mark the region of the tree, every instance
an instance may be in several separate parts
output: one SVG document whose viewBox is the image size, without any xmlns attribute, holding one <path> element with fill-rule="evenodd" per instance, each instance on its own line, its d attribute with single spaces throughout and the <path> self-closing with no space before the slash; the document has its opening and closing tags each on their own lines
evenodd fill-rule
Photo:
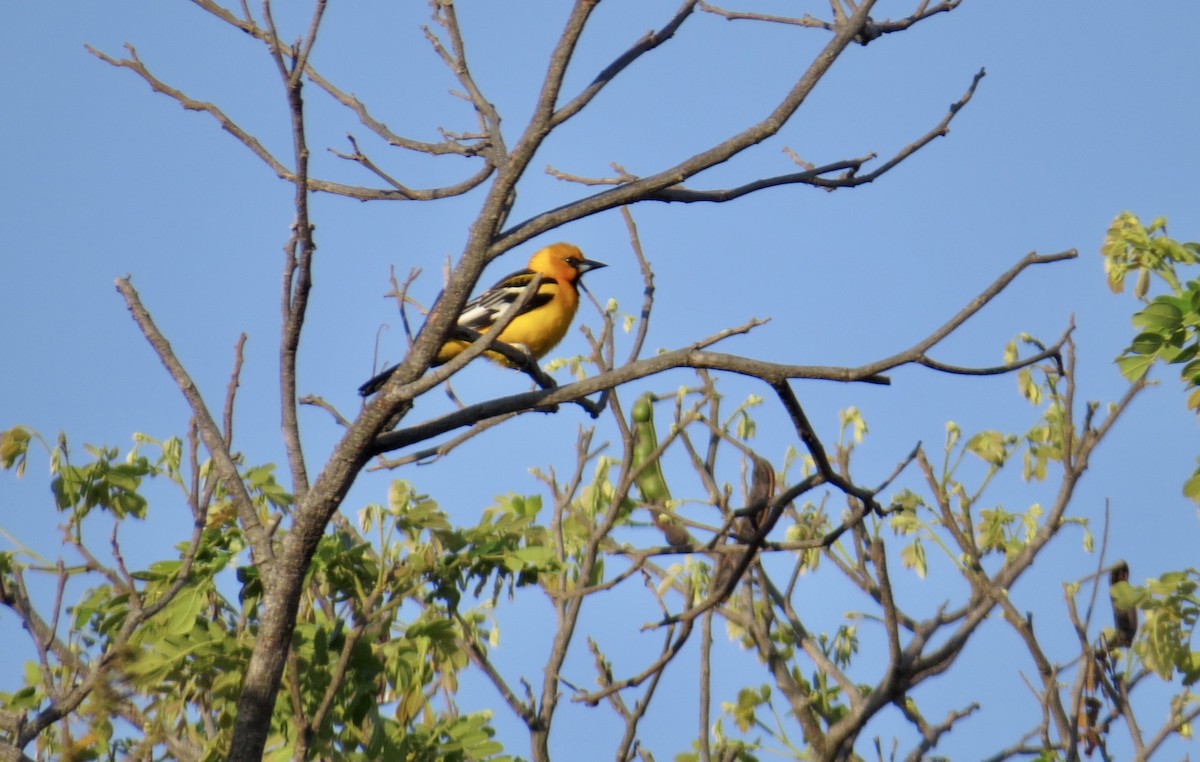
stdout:
<svg viewBox="0 0 1200 762">
<path fill-rule="evenodd" d="M 1080 400 L 1071 325 L 1052 343 L 1025 336 L 1009 344 L 1002 363 L 972 368 L 938 356 L 937 348 L 1028 270 L 1073 258 L 1074 251 L 1022 257 L 910 347 L 850 366 L 820 366 L 717 351 L 714 345 L 760 327 L 751 319 L 654 355 L 644 348 L 655 303 L 655 277 L 632 215 L 647 202 L 720 204 L 788 185 L 843 190 L 875 182 L 946 133 L 985 75 L 969 77 L 956 101 L 888 158 L 854 157 L 798 166 L 713 188 L 708 178 L 784 128 L 845 51 L 925 26 L 960 3 L 919 3 L 907 16 L 877 20 L 873 2 L 832 6 L 828 16 L 786 19 L 686 2 L 575 86 L 567 85 L 598 3 L 578 1 L 566 15 L 528 118 L 517 132 L 507 130 L 471 64 L 469 39 L 453 2 L 435 2 L 428 43 L 453 75 L 474 121 L 429 143 L 391 132 L 371 106 L 322 73 L 319 53 L 326 5 L 318 1 L 307 21 L 281 17 L 269 2 L 257 11 L 196 0 L 195 6 L 254 41 L 273 64 L 287 106 L 291 143 L 287 158 L 224 111 L 161 79 L 131 46 L 123 58 L 95 48 L 96 57 L 132 73 L 185 108 L 206 113 L 289 185 L 295 213 L 284 260 L 279 390 L 287 478 L 233 445 L 242 343 L 223 400 L 205 399 L 127 276 L 116 284 L 136 323 L 188 403 L 192 421 L 184 438 L 140 438 L 130 452 L 94 447 L 80 464 L 63 438 L 45 446 L 73 560 L 48 565 L 23 552 L 0 556 L 0 599 L 28 629 L 37 657 L 22 687 L 5 696 L 8 755 L 16 759 L 35 740 L 42 755 L 200 758 L 485 758 L 502 754 L 486 714 L 459 712 L 454 689 L 469 670 L 483 675 L 527 730 L 532 758 L 549 760 L 551 732 L 566 703 L 610 706 L 619 730 L 610 743 L 620 759 L 648 753 L 639 741 L 667 670 L 698 639 L 697 758 L 750 758 L 768 743 L 825 760 L 863 754 L 872 727 L 895 714 L 904 726 L 893 735 L 917 759 L 976 709 L 967 702 L 935 719 L 917 695 L 928 680 L 951 669 L 993 612 L 1021 639 L 1038 676 L 1031 681 L 1041 720 L 996 755 L 1072 756 L 1106 742 L 1120 714 L 1139 753 L 1148 753 L 1197 714 L 1184 689 L 1170 718 L 1144 739 L 1127 694 L 1145 674 L 1118 660 L 1132 607 L 1169 612 L 1170 655 L 1133 647 L 1148 668 L 1190 682 L 1195 573 L 1184 573 L 1139 590 L 1115 585 L 1116 635 L 1097 640 L 1098 617 L 1075 611 L 1075 594 L 1096 594 L 1112 560 L 1103 551 L 1086 585 L 1068 587 L 1068 621 L 1079 637 L 1071 655 L 1051 654 L 1011 591 L 1058 536 L 1080 523 L 1068 510 L 1093 453 L 1146 384 L 1141 375 L 1105 412 Z M 555 166 L 554 176 L 576 184 L 573 199 L 514 217 L 537 156 L 616 83 L 706 17 L 824 35 L 821 49 L 765 116 L 637 175 L 618 165 L 603 179 Z M 315 193 L 372 201 L 433 202 L 464 196 L 474 205 L 452 268 L 391 381 L 352 418 L 321 398 L 302 394 L 296 369 L 316 279 Z M 597 302 L 587 355 L 567 361 L 576 380 L 560 385 L 535 372 L 536 391 L 493 397 L 412 424 L 429 394 L 490 346 L 485 337 L 455 361 L 431 370 L 431 361 L 489 262 L 537 237 L 604 212 L 621 213 L 646 294 L 634 317 Z M 952 424 L 942 447 L 913 446 L 880 478 L 852 469 L 867 423 L 854 408 L 843 410 L 837 439 L 822 439 L 796 389 L 809 381 L 880 386 L 909 365 L 957 377 L 1014 375 L 1037 416 L 1027 431 L 985 430 L 965 436 Z M 431 458 L 459 458 L 473 472 L 462 446 L 477 435 L 500 441 L 514 416 L 553 411 L 557 427 L 586 415 L 602 422 L 579 432 L 568 472 L 545 471 L 545 495 L 504 495 L 473 524 L 462 524 L 407 480 L 393 481 L 385 505 L 347 506 L 350 487 L 372 460 L 398 472 Z M 175 484 L 193 519 L 176 555 L 142 569 L 126 569 L 116 528 L 105 558 L 91 527 L 102 517 L 118 527 L 147 514 L 146 480 Z M 570 683 L 563 666 L 583 649 L 582 617 L 613 591 L 654 610 L 659 652 L 632 669 L 597 633 L 587 640 L 598 687 Z M 555 618 L 541 674 L 514 679 L 498 660 L 496 613 L 510 601 L 542 596 Z M 363 172 L 351 183 L 313 172 L 313 92 L 328 95 L 364 125 L 336 155 Z M 715 617 L 765 666 L 716 719 L 708 677 L 720 653 L 711 629 Z M 855 593 L 862 613 L 827 626 L 797 591 L 818 576 Z M 1025 479 L 1047 484 L 1045 505 L 1006 510 L 985 496 L 1019 454 Z M 304 403 L 324 410 L 342 431 L 327 457 L 305 444 L 299 425 Z M 896 572 L 925 576 L 932 565 L 947 579 L 946 603 L 931 610 L 908 598 Z M 753 429 L 765 414 L 787 422 L 796 449 L 780 459 L 752 449 Z M 84 598 L 35 604 L 26 579 L 47 572 L 62 591 L 75 576 L 90 580 Z M 449 164 L 436 188 L 417 190 L 397 177 L 409 153 Z M 3 439 L 3 462 L 21 472 L 36 434 L 12 427 Z M 630 384 L 684 369 L 693 373 L 678 394 L 637 394 Z M 415 270 L 392 288 L 406 326 L 413 323 Z M 727 373 L 752 378 L 760 395 L 738 403 L 722 391 Z M 1180 320 L 1156 346 L 1136 339 L 1132 350 L 1146 357 L 1169 345 L 1189 306 L 1179 302 Z M 662 533 L 662 543 L 647 543 L 647 522 Z"/>
</svg>

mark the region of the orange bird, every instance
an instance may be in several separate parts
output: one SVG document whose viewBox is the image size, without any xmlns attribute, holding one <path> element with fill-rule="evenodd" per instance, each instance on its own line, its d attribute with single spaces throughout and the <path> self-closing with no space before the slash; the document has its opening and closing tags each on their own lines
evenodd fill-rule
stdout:
<svg viewBox="0 0 1200 762">
<path fill-rule="evenodd" d="M 529 260 L 527 268 L 509 275 L 467 303 L 457 321 L 457 327 L 466 330 L 455 333 L 443 344 L 433 362 L 433 366 L 445 364 L 472 343 L 471 332 L 486 333 L 509 306 L 517 301 L 536 275 L 542 276 L 536 292 L 498 336 L 499 341 L 526 351 L 535 359 L 540 359 L 562 340 L 575 316 L 579 301 L 578 289 L 582 287 L 581 276 L 588 271 L 604 267 L 604 263 L 586 259 L 577 247 L 566 243 L 554 243 L 535 252 Z M 398 366 L 392 366 L 369 380 L 358 389 L 364 398 L 379 390 Z M 484 354 L 493 361 L 512 368 L 514 364 L 501 354 L 490 350 Z"/>
</svg>

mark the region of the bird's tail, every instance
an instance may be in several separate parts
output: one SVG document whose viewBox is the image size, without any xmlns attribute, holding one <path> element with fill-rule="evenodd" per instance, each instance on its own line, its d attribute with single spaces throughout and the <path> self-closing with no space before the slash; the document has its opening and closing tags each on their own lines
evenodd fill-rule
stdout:
<svg viewBox="0 0 1200 762">
<path fill-rule="evenodd" d="M 374 376 L 358 388 L 359 394 L 363 397 L 369 397 L 380 389 L 399 366 L 394 365 Z"/>
</svg>

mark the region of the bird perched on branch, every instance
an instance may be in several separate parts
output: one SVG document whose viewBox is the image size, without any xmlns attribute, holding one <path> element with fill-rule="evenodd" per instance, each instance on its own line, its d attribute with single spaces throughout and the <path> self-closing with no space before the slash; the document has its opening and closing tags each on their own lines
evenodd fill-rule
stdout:
<svg viewBox="0 0 1200 762">
<path fill-rule="evenodd" d="M 532 254 L 526 269 L 510 274 L 466 304 L 457 321 L 457 327 L 440 349 L 433 362 L 433 366 L 444 364 L 468 347 L 478 333 L 487 333 L 510 305 L 518 301 L 535 276 L 542 276 L 537 290 L 498 336 L 499 341 L 527 352 L 533 359 L 540 359 L 559 343 L 568 330 L 578 308 L 581 277 L 586 272 L 607 266 L 603 263 L 586 259 L 577 247 L 564 243 L 555 243 Z M 379 390 L 398 366 L 391 366 L 359 387 L 359 392 L 364 398 Z M 501 353 L 489 350 L 485 353 L 488 358 L 507 367 L 516 367 L 515 363 Z"/>
</svg>

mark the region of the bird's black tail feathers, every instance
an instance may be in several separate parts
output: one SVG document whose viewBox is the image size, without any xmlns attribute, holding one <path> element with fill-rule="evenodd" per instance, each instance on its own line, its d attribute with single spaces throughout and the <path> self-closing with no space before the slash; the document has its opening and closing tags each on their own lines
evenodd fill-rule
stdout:
<svg viewBox="0 0 1200 762">
<path fill-rule="evenodd" d="M 399 366 L 394 365 L 374 376 L 359 387 L 358 391 L 361 396 L 365 398 L 370 396 L 379 390 L 386 382 Z"/>
</svg>

